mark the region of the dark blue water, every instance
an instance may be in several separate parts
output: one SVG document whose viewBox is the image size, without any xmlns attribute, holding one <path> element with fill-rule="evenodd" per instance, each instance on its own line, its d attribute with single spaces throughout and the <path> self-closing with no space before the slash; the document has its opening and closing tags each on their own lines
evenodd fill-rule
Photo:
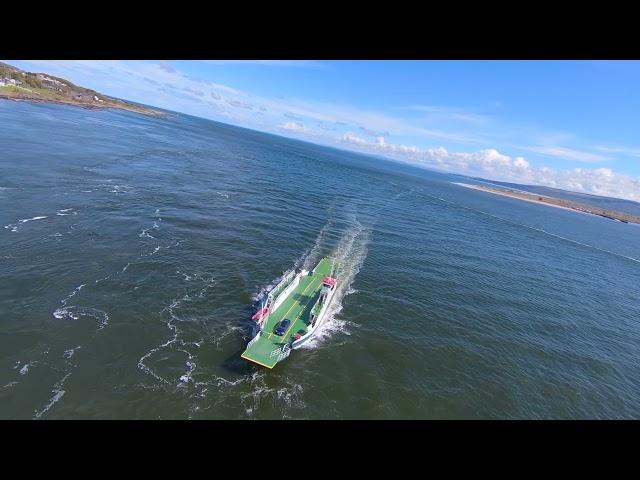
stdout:
<svg viewBox="0 0 640 480">
<path fill-rule="evenodd" d="M 467 189 L 452 183 L 456 177 L 180 115 L 161 119 L 130 113 L 0 101 L 0 418 L 377 418 L 638 418 L 640 410 L 640 227 Z M 337 256 L 344 264 L 338 300 L 320 337 L 269 372 L 238 358 L 248 338 L 253 301 L 289 267 L 311 265 L 324 254 Z"/>
</svg>

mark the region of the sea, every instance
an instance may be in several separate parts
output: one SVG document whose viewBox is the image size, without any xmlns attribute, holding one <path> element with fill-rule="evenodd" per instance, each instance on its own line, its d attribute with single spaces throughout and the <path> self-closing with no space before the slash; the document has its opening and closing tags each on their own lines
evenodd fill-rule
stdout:
<svg viewBox="0 0 640 480">
<path fill-rule="evenodd" d="M 464 188 L 455 182 L 474 183 L 473 179 L 245 129 L 177 113 L 158 118 L 117 110 L 89 110 L 70 106 L 0 101 L 0 419 L 619 419 L 640 417 L 640 226 Z M 252 331 L 251 317 L 266 292 L 290 269 L 311 267 L 326 254 L 340 263 L 338 293 L 319 335 L 270 371 L 240 358 Z"/>
</svg>

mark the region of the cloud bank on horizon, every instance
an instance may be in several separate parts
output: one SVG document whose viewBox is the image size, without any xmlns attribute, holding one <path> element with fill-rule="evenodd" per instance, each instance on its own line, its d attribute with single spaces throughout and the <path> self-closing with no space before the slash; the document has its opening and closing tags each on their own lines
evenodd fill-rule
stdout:
<svg viewBox="0 0 640 480">
<path fill-rule="evenodd" d="M 639 146 L 629 145 L 637 135 L 635 119 L 627 117 L 616 129 L 607 123 L 588 123 L 581 108 L 588 108 L 576 103 L 576 118 L 563 110 L 561 119 L 556 118 L 552 105 L 541 109 L 537 98 L 525 105 L 530 115 L 509 113 L 515 103 L 522 108 L 523 100 L 518 96 L 504 100 L 491 100 L 487 94 L 482 107 L 463 108 L 413 102 L 422 99 L 419 65 L 403 62 L 324 62 L 262 61 L 237 62 L 223 61 L 202 62 L 130 61 L 10 61 L 6 63 L 31 71 L 40 71 L 63 77 L 106 94 L 162 108 L 322 144 L 381 156 L 437 170 L 517 183 L 542 185 L 579 192 L 640 201 Z M 361 77 L 375 71 L 383 63 L 401 76 L 405 68 L 415 77 L 415 83 L 397 83 L 412 91 L 399 93 L 389 86 L 386 91 L 374 78 L 363 86 Z M 444 99 L 463 95 L 464 81 L 455 92 L 444 82 L 438 85 Z M 610 98 L 611 105 L 594 109 L 594 122 L 609 108 L 620 111 L 615 98 Z M 631 82 L 640 74 L 640 68 L 629 72 L 625 67 L 613 69 Z M 580 136 L 555 126 L 559 123 L 579 126 Z M 474 62 L 456 68 L 482 69 L 485 63 Z M 534 91 L 532 85 L 516 86 L 512 90 Z M 631 116 L 635 106 L 627 104 Z M 484 73 L 490 81 L 493 73 Z M 302 87 L 306 78 L 310 86 Z M 536 80 L 543 85 L 546 78 Z M 594 94 L 591 86 L 586 93 Z"/>
</svg>

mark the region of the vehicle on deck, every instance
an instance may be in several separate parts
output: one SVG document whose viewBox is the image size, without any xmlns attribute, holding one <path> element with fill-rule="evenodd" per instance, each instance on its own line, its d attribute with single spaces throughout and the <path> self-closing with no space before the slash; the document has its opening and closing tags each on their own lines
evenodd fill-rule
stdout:
<svg viewBox="0 0 640 480">
<path fill-rule="evenodd" d="M 284 319 L 275 327 L 274 332 L 277 335 L 281 336 L 285 333 L 291 322 L 289 319 Z"/>
<path fill-rule="evenodd" d="M 267 368 L 272 368 L 280 361 L 288 357 L 292 349 L 296 349 L 315 335 L 318 329 L 329 315 L 327 312 L 336 292 L 339 281 L 337 264 L 333 259 L 325 257 L 312 270 L 288 271 L 275 287 L 270 290 L 265 300 L 252 318 L 257 327 L 257 333 L 247 346 L 241 357 Z"/>
</svg>

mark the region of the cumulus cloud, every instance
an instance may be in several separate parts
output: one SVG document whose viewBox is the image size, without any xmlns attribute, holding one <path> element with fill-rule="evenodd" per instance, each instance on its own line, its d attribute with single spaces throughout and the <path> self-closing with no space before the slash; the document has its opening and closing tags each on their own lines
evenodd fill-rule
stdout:
<svg viewBox="0 0 640 480">
<path fill-rule="evenodd" d="M 278 125 L 279 129 L 291 131 L 299 133 L 304 133 L 309 134 L 313 133 L 313 130 L 307 127 L 299 122 L 286 122 L 286 123 Z"/>
<path fill-rule="evenodd" d="M 374 151 L 385 154 L 395 159 L 440 170 L 518 183 L 541 185 L 584 193 L 623 198 L 640 202 L 640 178 L 613 172 L 610 168 L 598 168 L 592 169 L 578 168 L 563 170 L 558 170 L 545 167 L 535 167 L 522 157 L 512 157 L 501 153 L 495 149 L 485 149 L 474 152 L 451 152 L 442 147 L 434 149 L 423 149 L 413 146 L 401 145 L 386 143 L 384 137 L 379 137 L 373 142 L 348 132 L 340 137 L 340 141 L 366 151 Z"/>
<path fill-rule="evenodd" d="M 353 150 L 380 153 L 395 159 L 437 169 L 520 183 L 533 183 L 582 192 L 619 197 L 640 201 L 640 178 L 617 173 L 608 168 L 601 168 L 556 170 L 534 165 L 522 157 L 511 157 L 491 148 L 468 153 L 455 153 L 442 148 L 427 149 L 390 142 L 391 135 L 416 141 L 435 139 L 445 144 L 449 142 L 490 146 L 505 144 L 505 128 L 500 128 L 501 135 L 482 135 L 467 129 L 452 131 L 438 122 L 425 123 L 425 118 L 455 120 L 468 124 L 495 124 L 495 120 L 457 109 L 427 106 L 412 108 L 420 114 L 420 121 L 345 105 L 296 99 L 254 96 L 225 85 L 202 80 L 183 73 L 168 63 L 128 61 L 48 61 L 22 61 L 40 71 L 46 71 L 110 95 L 203 117 L 226 121 L 249 128 L 272 131 L 275 125 L 282 134 L 300 135 L 325 144 L 345 146 Z M 610 155 L 640 156 L 640 148 L 620 145 L 596 146 L 590 152 L 548 145 L 577 144 L 571 137 L 554 137 L 545 132 L 527 145 L 538 145 L 528 150 L 547 156 L 582 162 L 597 162 L 611 160 Z M 290 119 L 279 125 L 285 115 Z M 318 129 L 308 128 L 310 122 Z"/>
</svg>

